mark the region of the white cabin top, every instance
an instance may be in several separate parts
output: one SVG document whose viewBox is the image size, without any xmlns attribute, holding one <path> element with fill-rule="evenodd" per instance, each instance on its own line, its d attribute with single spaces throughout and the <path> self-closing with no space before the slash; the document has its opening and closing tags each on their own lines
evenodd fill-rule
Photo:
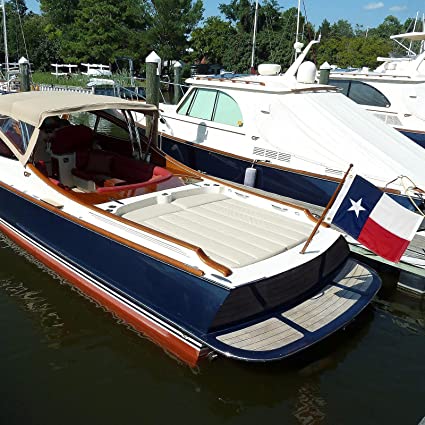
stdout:
<svg viewBox="0 0 425 425">
<path fill-rule="evenodd" d="M 193 86 L 198 86 L 216 88 L 221 88 L 270 93 L 286 93 L 304 91 L 336 91 L 335 87 L 327 85 L 311 84 L 307 84 L 299 83 L 295 80 L 289 79 L 282 75 L 274 76 L 246 75 L 248 76 L 237 76 L 233 78 L 207 77 L 196 77 L 187 79 L 186 83 Z"/>
</svg>

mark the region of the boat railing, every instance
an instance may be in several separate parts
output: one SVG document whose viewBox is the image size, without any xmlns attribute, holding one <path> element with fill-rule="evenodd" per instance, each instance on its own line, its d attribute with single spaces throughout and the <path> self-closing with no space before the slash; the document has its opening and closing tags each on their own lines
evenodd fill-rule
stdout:
<svg viewBox="0 0 425 425">
<path fill-rule="evenodd" d="M 51 84 L 39 84 L 35 86 L 35 90 L 40 91 L 53 91 L 72 92 L 89 94 L 94 93 L 93 88 L 86 88 L 74 86 L 55 85 Z"/>
<path fill-rule="evenodd" d="M 176 89 L 180 91 L 180 99 L 184 95 L 190 86 L 186 84 L 178 83 L 174 83 L 170 81 L 169 77 L 167 78 L 160 80 L 160 96 L 162 103 L 167 104 L 173 104 L 174 95 L 170 95 L 170 87 L 174 88 L 171 91 L 173 94 Z M 137 80 L 141 81 L 146 83 L 146 78 L 137 78 Z"/>
<path fill-rule="evenodd" d="M 146 100 L 145 89 L 143 86 L 135 87 L 126 87 L 116 82 L 109 87 L 95 86 L 95 85 L 89 88 L 85 87 L 50 84 L 38 84 L 34 85 L 35 90 L 40 91 L 51 91 L 72 92 L 90 94 L 97 94 L 108 95 L 134 101 L 141 100 Z M 189 87 L 187 84 L 179 84 L 164 80 L 160 80 L 160 94 L 161 102 L 165 104 L 173 104 L 174 97 L 173 94 L 176 89 L 180 91 L 179 99 L 183 96 Z M 137 78 L 137 80 L 146 81 L 146 78 Z M 171 86 L 174 90 L 169 90 Z"/>
</svg>

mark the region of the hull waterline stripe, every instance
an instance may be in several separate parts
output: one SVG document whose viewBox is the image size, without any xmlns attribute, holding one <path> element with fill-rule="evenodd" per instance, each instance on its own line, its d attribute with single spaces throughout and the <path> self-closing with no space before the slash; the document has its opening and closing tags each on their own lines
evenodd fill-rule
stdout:
<svg viewBox="0 0 425 425">
<path fill-rule="evenodd" d="M 170 326 L 147 311 L 139 307 L 118 294 L 110 290 L 103 284 L 95 280 L 36 242 L 0 218 L 0 230 L 28 251 L 43 263 L 74 283 L 86 294 L 95 299 L 129 323 L 137 330 L 141 331 L 182 360 L 189 364 L 194 366 L 199 358 L 201 350 L 204 351 L 205 347 L 197 341 L 183 334 L 178 330 Z M 175 341 L 169 341 L 170 337 Z"/>
</svg>

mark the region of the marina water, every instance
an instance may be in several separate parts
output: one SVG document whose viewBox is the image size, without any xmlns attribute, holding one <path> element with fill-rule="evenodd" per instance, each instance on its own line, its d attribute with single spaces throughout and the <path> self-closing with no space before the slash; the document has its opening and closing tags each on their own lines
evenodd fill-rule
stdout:
<svg viewBox="0 0 425 425">
<path fill-rule="evenodd" d="M 174 423 L 197 424 L 302 424 L 418 424 L 425 415 L 425 300 L 410 297 L 395 289 L 395 276 L 382 274 L 384 286 L 373 303 L 348 327 L 298 356 L 272 364 L 243 364 L 221 358 L 205 360 L 197 370 L 189 368 L 131 329 L 104 309 L 78 292 L 70 285 L 0 234 L 0 424 L 16 425 L 83 424 L 163 424 Z M 113 262 L 114 258 L 103 259 Z"/>
</svg>

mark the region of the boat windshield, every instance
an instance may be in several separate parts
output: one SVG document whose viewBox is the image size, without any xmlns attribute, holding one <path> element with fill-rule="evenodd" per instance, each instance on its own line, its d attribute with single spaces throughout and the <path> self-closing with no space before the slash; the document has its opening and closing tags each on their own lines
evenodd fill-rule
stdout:
<svg viewBox="0 0 425 425">
<path fill-rule="evenodd" d="M 21 154 L 25 154 L 29 141 L 34 130 L 34 126 L 28 124 L 14 119 L 4 115 L 0 115 L 0 129 L 7 138 L 16 148 Z"/>
</svg>

